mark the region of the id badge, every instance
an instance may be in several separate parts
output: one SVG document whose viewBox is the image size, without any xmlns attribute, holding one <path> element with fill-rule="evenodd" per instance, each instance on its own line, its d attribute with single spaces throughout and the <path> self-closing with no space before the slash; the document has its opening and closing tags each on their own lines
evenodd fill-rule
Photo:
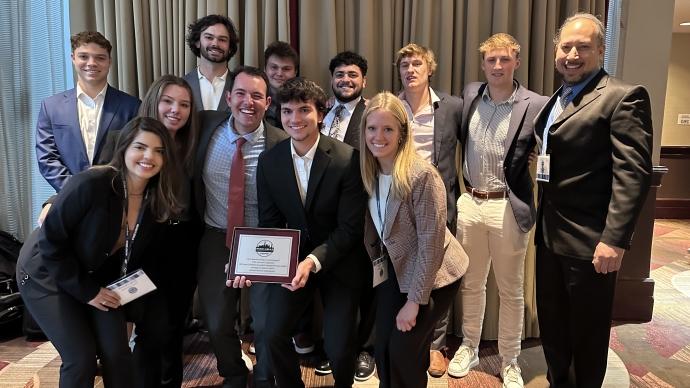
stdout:
<svg viewBox="0 0 690 388">
<path fill-rule="evenodd" d="M 539 155 L 537 161 L 536 180 L 543 182 L 549 182 L 550 176 L 550 155 Z"/>
<path fill-rule="evenodd" d="M 388 279 L 388 267 L 387 263 L 388 255 L 383 255 L 373 260 L 372 265 L 373 263 L 373 288 L 384 282 Z"/>
</svg>

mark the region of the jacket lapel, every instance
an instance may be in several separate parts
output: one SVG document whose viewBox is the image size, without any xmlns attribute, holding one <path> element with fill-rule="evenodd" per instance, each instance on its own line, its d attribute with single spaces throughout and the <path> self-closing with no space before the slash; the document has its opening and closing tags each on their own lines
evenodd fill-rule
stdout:
<svg viewBox="0 0 690 388">
<path fill-rule="evenodd" d="M 330 163 L 331 158 L 330 155 L 331 148 L 328 140 L 325 136 L 321 136 L 315 153 L 310 172 L 305 203 L 305 210 L 309 210 L 314 199 L 315 192 L 318 187 L 321 180 Z"/>
<path fill-rule="evenodd" d="M 397 215 L 397 213 L 401 204 L 401 201 L 391 193 L 389 197 L 387 207 L 386 205 L 385 221 L 384 225 L 385 225 L 383 237 L 385 241 L 387 239 L 390 237 L 391 230 Z"/>
<path fill-rule="evenodd" d="M 519 86 L 516 94 L 516 98 L 512 108 L 511 116 L 507 133 L 504 145 L 506 155 L 508 154 L 509 148 L 522 125 L 525 116 L 529 105 L 529 97 L 524 95 L 524 87 Z"/>
<path fill-rule="evenodd" d="M 359 128 L 362 115 L 366 105 L 364 98 L 362 97 L 356 106 L 354 110 L 351 118 L 349 122 L 343 142 L 352 146 L 357 149 L 359 149 L 359 138 L 360 128 Z"/>
<path fill-rule="evenodd" d="M 70 118 L 69 135 L 73 139 L 70 143 L 74 145 L 76 149 L 74 151 L 80 152 L 79 159 L 88 162 L 88 155 L 86 150 L 86 146 L 81 133 L 81 128 L 79 120 L 79 115 L 76 88 L 67 91 L 64 95 L 64 99 L 63 101 L 65 105 L 64 112 Z"/>
<path fill-rule="evenodd" d="M 229 108 L 227 104 L 226 97 L 226 91 L 230 90 L 231 85 L 230 80 L 230 74 L 226 75 L 226 79 L 223 92 L 218 105 L 217 110 L 220 111 L 229 111 Z M 198 78 L 197 81 L 198 83 Z"/>
<path fill-rule="evenodd" d="M 94 158 L 98 155 L 98 151 L 103 140 L 108 131 L 114 116 L 118 109 L 120 104 L 120 99 L 117 99 L 116 92 L 112 87 L 108 85 L 102 110 L 101 118 L 98 129 L 94 150 Z"/>
<path fill-rule="evenodd" d="M 598 98 L 601 94 L 598 90 L 606 86 L 608 79 L 607 73 L 602 69 L 598 75 L 587 85 L 582 90 L 572 101 L 568 103 L 561 114 L 554 120 L 553 125 L 557 126 L 574 114 Z"/>
</svg>

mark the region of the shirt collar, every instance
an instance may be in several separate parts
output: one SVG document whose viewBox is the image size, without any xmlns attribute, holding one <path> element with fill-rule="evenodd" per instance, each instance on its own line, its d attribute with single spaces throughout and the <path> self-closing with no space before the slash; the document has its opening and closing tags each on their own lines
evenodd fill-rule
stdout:
<svg viewBox="0 0 690 388">
<path fill-rule="evenodd" d="M 290 146 L 292 157 L 293 159 L 298 158 L 313 160 L 314 156 L 320 140 L 320 132 L 317 137 L 316 141 L 314 144 L 307 152 L 304 156 L 299 156 L 296 151 L 292 140 L 292 138 L 290 142 Z"/>
<path fill-rule="evenodd" d="M 218 79 L 225 81 L 229 71 L 226 67 L 226 71 L 221 75 L 214 78 L 215 79 L 213 80 Z M 203 79 L 207 79 L 208 80 L 200 71 L 199 67 L 197 67 L 198 78 L 199 80 Z"/>
<path fill-rule="evenodd" d="M 568 102 L 572 101 L 584 88 L 590 81 L 600 73 L 601 69 L 601 67 L 599 70 L 595 71 L 582 81 L 578 83 L 570 85 L 572 89 L 572 90 L 568 98 Z M 558 92 L 560 95 L 560 89 L 562 89 L 562 85 Z"/>
<path fill-rule="evenodd" d="M 84 96 L 87 97 L 91 99 L 91 97 L 87 95 L 81 87 L 79 83 L 77 82 L 76 90 L 77 98 L 83 98 L 80 96 Z M 100 98 L 104 98 L 105 95 L 108 87 L 108 84 L 106 83 L 102 90 L 97 94 L 95 98 L 92 99 L 94 101 Z"/>
<path fill-rule="evenodd" d="M 436 107 L 436 103 L 440 101 L 439 97 L 435 92 L 433 88 L 429 87 L 431 103 L 430 105 L 432 108 L 432 112 Z M 402 100 L 405 103 L 406 107 L 409 111 L 408 113 L 412 114 L 412 111 L 410 106 L 406 99 L 405 93 L 404 89 L 398 96 L 398 98 Z"/>
<path fill-rule="evenodd" d="M 356 99 L 353 100 L 346 103 L 342 103 L 336 99 L 336 103 L 333 107 L 332 109 L 334 112 L 337 107 L 341 105 L 344 106 L 348 113 L 352 114 L 357 105 L 361 99 L 362 98 L 361 96 Z"/>
<path fill-rule="evenodd" d="M 499 102 L 494 102 L 494 105 L 499 105 L 506 104 L 511 105 L 514 103 L 519 85 L 516 80 L 513 80 L 513 91 L 509 98 L 507 100 Z M 484 89 L 482 94 L 482 98 L 484 102 L 489 103 L 491 100 L 488 83 L 487 85 Z"/>
<path fill-rule="evenodd" d="M 260 139 L 264 132 L 264 125 L 262 120 L 258 127 L 252 132 L 247 134 L 241 135 L 234 129 L 233 124 L 232 115 L 227 120 L 225 125 L 229 130 L 229 138 L 233 144 L 239 137 L 243 137 L 246 141 L 253 145 Z"/>
</svg>

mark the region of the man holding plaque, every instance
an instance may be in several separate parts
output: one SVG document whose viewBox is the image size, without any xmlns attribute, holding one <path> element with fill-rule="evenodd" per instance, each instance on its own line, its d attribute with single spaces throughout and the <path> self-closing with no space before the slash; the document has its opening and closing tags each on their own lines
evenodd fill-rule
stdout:
<svg viewBox="0 0 690 388">
<path fill-rule="evenodd" d="M 225 379 L 223 387 L 246 387 L 248 371 L 242 358 L 240 343 L 235 328 L 239 290 L 226 288 L 224 268 L 228 261 L 234 226 L 257 226 L 258 214 L 255 178 L 257 162 L 260 154 L 288 136 L 284 132 L 263 122 L 264 116 L 270 101 L 267 76 L 260 69 L 242 66 L 229 75 L 232 86 L 225 96 L 230 113 L 221 111 L 205 111 L 202 115 L 201 133 L 195 161 L 194 188 L 195 206 L 205 224 L 205 229 L 200 245 L 197 277 L 200 303 L 203 317 L 217 361 L 218 372 Z M 271 380 L 268 364 L 257 354 L 258 363 L 254 371 L 255 380 L 261 378 Z"/>
<path fill-rule="evenodd" d="M 299 261 L 295 276 L 289 284 L 271 284 L 267 286 L 270 297 L 264 307 L 272 317 L 260 331 L 255 327 L 255 337 L 264 337 L 279 387 L 303 387 L 297 354 L 289 341 L 308 301 L 319 290 L 323 302 L 324 346 L 332 367 L 336 387 L 352 387 L 356 352 L 356 319 L 359 293 L 365 282 L 365 265 L 370 265 L 362 252 L 363 226 L 366 197 L 359 173 L 358 152 L 350 146 L 326 136 L 320 136 L 319 130 L 326 112 L 326 95 L 320 87 L 313 82 L 298 77 L 286 82 L 278 92 L 283 126 L 292 139 L 282 142 L 260 157 L 257 169 L 257 188 L 259 204 L 259 226 L 269 228 L 286 228 L 300 230 Z"/>
</svg>

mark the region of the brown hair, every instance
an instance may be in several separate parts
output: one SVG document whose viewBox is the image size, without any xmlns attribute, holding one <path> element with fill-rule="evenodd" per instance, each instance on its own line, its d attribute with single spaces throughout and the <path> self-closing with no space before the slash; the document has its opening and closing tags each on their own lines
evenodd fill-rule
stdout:
<svg viewBox="0 0 690 388">
<path fill-rule="evenodd" d="M 487 52 L 498 49 L 507 49 L 511 50 L 515 55 L 515 59 L 519 58 L 521 46 L 513 36 L 509 34 L 505 33 L 496 33 L 490 37 L 480 44 L 479 49 L 479 53 L 480 51 L 483 60 Z"/>
<path fill-rule="evenodd" d="M 397 54 L 395 65 L 399 71 L 401 60 L 406 57 L 413 56 L 419 56 L 423 58 L 426 62 L 429 69 L 429 77 L 434 74 L 437 67 L 437 61 L 436 63 L 434 52 L 430 48 L 419 45 L 415 43 L 410 43 L 399 50 Z"/>
<path fill-rule="evenodd" d="M 112 47 L 111 43 L 99 32 L 95 31 L 82 31 L 71 36 L 70 40 L 71 46 L 71 51 L 73 52 L 79 47 L 90 43 L 94 43 L 100 46 L 108 51 L 108 55 L 111 56 Z"/>
</svg>

